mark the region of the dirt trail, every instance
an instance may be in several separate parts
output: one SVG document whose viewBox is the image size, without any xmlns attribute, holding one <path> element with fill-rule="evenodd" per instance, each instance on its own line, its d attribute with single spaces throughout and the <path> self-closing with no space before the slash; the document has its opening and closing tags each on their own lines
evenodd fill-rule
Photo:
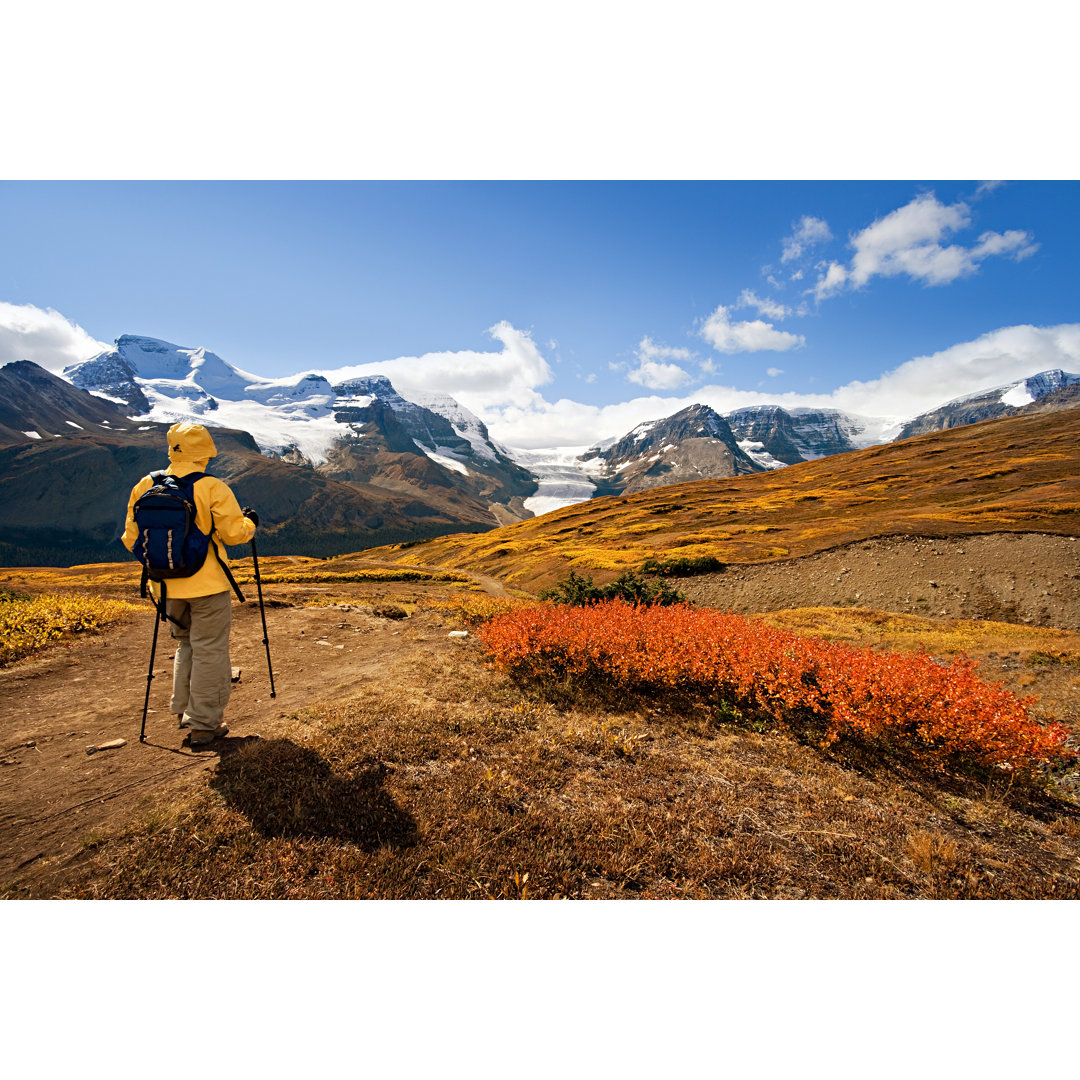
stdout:
<svg viewBox="0 0 1080 1080">
<path fill-rule="evenodd" d="M 149 611 L 106 633 L 0 671 L 0 886 L 31 868 L 36 875 L 69 862 L 92 831 L 151 807 L 174 785 L 194 782 L 247 737 L 271 737 L 284 718 L 314 702 L 348 695 L 360 683 L 374 678 L 418 631 L 414 627 L 423 620 L 390 620 L 336 607 L 267 607 L 266 614 L 277 696 L 271 699 L 258 605 L 234 606 L 231 659 L 242 673 L 226 712 L 230 735 L 195 753 L 182 745 L 184 734 L 168 710 L 174 644 L 163 629 L 159 634 L 145 744 L 138 739 L 153 630 Z M 119 738 L 128 740 L 124 747 L 86 755 L 87 747 Z"/>
</svg>

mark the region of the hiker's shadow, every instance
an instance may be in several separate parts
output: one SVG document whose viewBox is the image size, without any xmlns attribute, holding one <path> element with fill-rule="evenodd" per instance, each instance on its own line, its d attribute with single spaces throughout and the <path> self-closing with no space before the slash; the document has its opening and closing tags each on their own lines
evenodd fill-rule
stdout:
<svg viewBox="0 0 1080 1080">
<path fill-rule="evenodd" d="M 232 806 L 241 812 L 262 836 L 328 838 L 351 842 L 367 852 L 382 847 L 407 847 L 416 842 L 416 824 L 411 815 L 399 808 L 382 787 L 387 768 L 380 762 L 367 763 L 348 776 L 335 773 L 328 762 L 316 752 L 283 738 L 248 742 L 221 758 L 216 774 L 209 784 Z"/>
</svg>

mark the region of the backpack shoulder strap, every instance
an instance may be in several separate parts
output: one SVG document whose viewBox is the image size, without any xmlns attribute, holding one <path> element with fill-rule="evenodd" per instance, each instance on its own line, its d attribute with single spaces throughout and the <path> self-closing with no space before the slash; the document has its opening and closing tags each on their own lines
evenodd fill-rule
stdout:
<svg viewBox="0 0 1080 1080">
<path fill-rule="evenodd" d="M 217 537 L 217 528 L 212 524 L 210 538 L 210 546 L 233 591 L 241 603 L 247 602 L 229 567 L 219 551 Z M 192 486 L 199 480 L 205 477 L 213 478 L 206 472 L 198 472 L 184 476 L 181 481 Z"/>
<path fill-rule="evenodd" d="M 241 603 L 245 603 L 245 598 L 227 564 L 219 552 L 216 539 L 216 529 L 211 534 L 210 541 L 210 545 L 232 589 Z"/>
</svg>

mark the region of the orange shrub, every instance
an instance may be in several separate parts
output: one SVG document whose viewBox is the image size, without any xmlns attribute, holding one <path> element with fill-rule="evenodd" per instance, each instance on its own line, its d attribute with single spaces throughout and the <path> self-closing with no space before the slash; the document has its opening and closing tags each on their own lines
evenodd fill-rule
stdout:
<svg viewBox="0 0 1080 1080">
<path fill-rule="evenodd" d="M 477 632 L 496 663 L 520 677 L 602 683 L 619 689 L 736 705 L 747 716 L 811 734 L 824 746 L 842 738 L 904 746 L 927 762 L 965 762 L 1022 770 L 1073 754 L 1063 746 L 1067 733 L 1058 725 L 1041 726 L 1028 716 L 1029 700 L 1018 699 L 999 684 L 986 683 L 975 676 L 975 663 L 962 656 L 944 666 L 924 653 L 887 654 L 799 636 L 750 619 L 686 605 L 644 608 L 613 601 L 584 608 L 538 604 L 495 617 Z"/>
</svg>

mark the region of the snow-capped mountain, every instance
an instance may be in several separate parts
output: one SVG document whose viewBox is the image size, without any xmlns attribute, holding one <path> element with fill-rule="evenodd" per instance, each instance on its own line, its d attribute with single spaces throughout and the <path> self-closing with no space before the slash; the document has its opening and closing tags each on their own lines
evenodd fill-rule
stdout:
<svg viewBox="0 0 1080 1080">
<path fill-rule="evenodd" d="M 238 369 L 204 348 L 187 348 L 144 336 L 124 335 L 116 340 L 115 349 L 65 369 L 63 376 L 82 389 L 127 405 L 135 415 L 147 420 L 171 423 L 187 420 L 214 426 L 238 428 L 250 432 L 262 450 L 282 454 L 292 450 L 315 464 L 325 460 L 327 450 L 342 433 L 332 416 L 335 394 L 325 377 L 305 374 L 282 379 L 264 379 Z"/>
<path fill-rule="evenodd" d="M 406 502 L 403 513 L 414 518 L 418 531 L 429 530 L 439 520 L 446 522 L 442 531 L 476 527 L 486 518 L 487 528 L 531 516 L 523 501 L 538 490 L 533 476 L 490 439 L 486 427 L 476 416 L 446 395 L 425 394 L 423 403 L 404 398 L 384 376 L 334 380 L 333 372 L 309 373 L 271 380 L 245 372 L 204 348 L 187 348 L 157 339 L 126 334 L 117 339 L 114 349 L 65 370 L 65 377 L 79 387 L 114 403 L 120 411 L 145 423 L 191 421 L 248 432 L 264 455 L 307 468 L 335 483 L 380 490 Z M 382 529 L 383 525 L 361 526 L 359 532 Z M 364 546 L 360 535 L 355 546 Z"/>
<path fill-rule="evenodd" d="M 434 408 L 403 398 L 385 377 L 376 375 L 347 380 L 334 386 L 335 400 L 333 418 L 342 428 L 319 470 L 343 479 L 368 480 L 380 475 L 384 484 L 412 483 L 422 486 L 454 486 L 488 503 L 500 523 L 530 516 L 520 503 L 537 489 L 532 476 L 491 440 L 483 423 L 452 399 L 441 395 L 424 395 Z"/>
<path fill-rule="evenodd" d="M 777 405 L 749 406 L 721 415 L 700 403 L 669 417 L 643 422 L 620 438 L 608 439 L 586 450 L 570 447 L 511 452 L 516 460 L 534 473 L 540 486 L 536 495 L 525 501 L 526 508 L 539 514 L 600 495 L 630 491 L 690 479 L 731 476 L 762 469 L 774 469 L 884 443 L 933 430 L 1020 411 L 1044 399 L 1054 400 L 1080 382 L 1080 376 L 1056 370 L 1043 372 L 1015 383 L 967 396 L 907 422 L 893 417 L 867 417 L 830 409 L 785 409 Z M 734 439 L 736 454 L 725 441 L 724 427 Z"/>
<path fill-rule="evenodd" d="M 123 405 L 144 420 L 171 423 L 185 420 L 248 431 L 263 452 L 320 468 L 332 475 L 354 474 L 368 482 L 386 462 L 374 460 L 379 452 L 422 456 L 467 491 L 504 505 L 512 518 L 528 514 L 510 503 L 533 493 L 537 487 L 529 475 L 492 441 L 481 420 L 447 395 L 423 394 L 424 401 L 406 400 L 385 377 L 375 376 L 332 383 L 326 374 L 306 373 L 281 379 L 266 379 L 242 370 L 204 348 L 188 348 L 145 336 L 124 335 L 117 339 L 114 349 L 65 370 L 64 375 L 76 386 Z M 435 473 L 423 479 L 445 485 L 446 478 Z"/>
<path fill-rule="evenodd" d="M 449 395 L 427 391 L 400 393 L 383 375 L 349 378 L 326 370 L 270 380 L 243 371 L 204 348 L 187 348 L 149 337 L 123 335 L 113 349 L 64 371 L 70 382 L 118 405 L 127 415 L 165 423 L 186 419 L 249 432 L 263 452 L 346 481 L 383 483 L 399 491 L 451 486 L 487 502 L 498 522 L 514 520 L 606 494 L 707 477 L 723 477 L 795 464 L 931 431 L 1014 412 L 1080 380 L 1080 376 L 1050 370 L 1009 385 L 961 398 L 916 418 L 855 416 L 838 410 L 757 406 L 738 409 L 722 416 L 703 404 L 641 424 L 620 438 L 608 439 L 589 448 L 561 447 L 525 451 L 496 443 L 481 420 Z"/>
<path fill-rule="evenodd" d="M 739 445 L 727 421 L 707 405 L 695 404 L 665 419 L 640 424 L 615 443 L 605 448 L 595 447 L 586 453 L 582 461 L 596 475 L 599 493 L 628 493 L 667 484 L 700 479 L 737 476 L 762 471 L 764 467 L 753 460 Z"/>
<path fill-rule="evenodd" d="M 914 418 L 902 427 L 897 437 L 902 438 L 1013 414 L 1023 408 L 1069 386 L 1080 383 L 1080 375 L 1068 373 L 1058 369 L 1052 369 L 1015 382 L 951 400 L 938 408 Z"/>
<path fill-rule="evenodd" d="M 747 407 L 727 413 L 725 417 L 744 451 L 764 468 L 776 468 L 856 449 L 884 441 L 881 422 L 835 410 L 802 408 L 787 410 L 777 406 L 765 405 Z"/>
</svg>

